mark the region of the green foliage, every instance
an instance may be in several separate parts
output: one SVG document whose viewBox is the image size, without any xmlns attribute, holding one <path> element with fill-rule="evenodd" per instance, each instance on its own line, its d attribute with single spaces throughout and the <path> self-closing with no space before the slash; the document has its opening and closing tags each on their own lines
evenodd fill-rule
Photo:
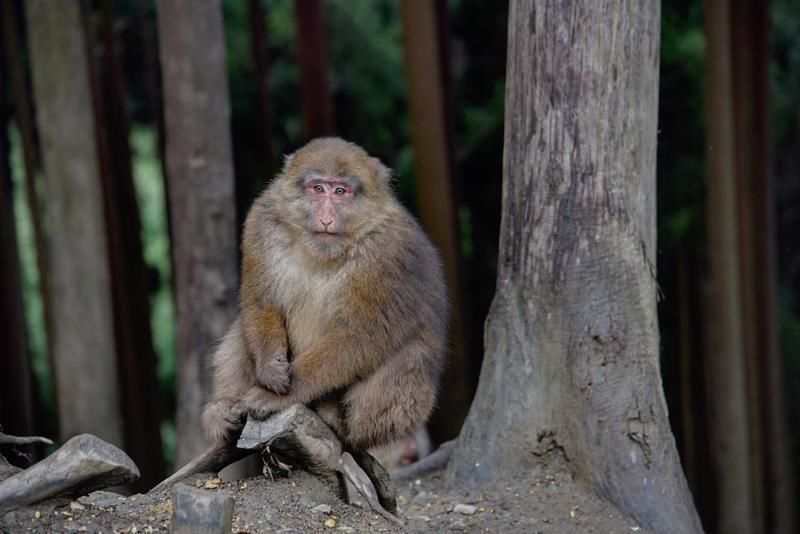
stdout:
<svg viewBox="0 0 800 534">
<path fill-rule="evenodd" d="M 334 105 L 337 134 L 359 143 L 394 169 L 396 189 L 403 202 L 413 210 L 416 203 L 403 72 L 399 6 L 392 0 L 326 1 L 324 18 L 327 43 L 329 85 Z M 232 104 L 232 123 L 237 181 L 246 197 L 253 197 L 269 178 L 264 176 L 259 157 L 261 147 L 254 137 L 259 135 L 255 67 L 252 59 L 249 11 L 247 3 L 228 0 L 223 3 L 225 18 L 229 81 Z M 297 45 L 293 0 L 264 1 L 268 63 L 269 105 L 272 116 L 271 135 L 273 161 L 279 166 L 281 155 L 289 153 L 302 144 L 302 122 L 300 112 L 300 75 L 297 60 Z M 252 198 L 242 198 L 238 209 L 245 210 Z"/>
<path fill-rule="evenodd" d="M 691 2 L 686 5 L 664 4 L 662 16 L 659 128 L 657 169 L 658 195 L 658 247 L 663 251 L 686 249 L 695 241 L 703 239 L 705 203 L 705 154 L 703 104 L 703 86 L 705 41 L 702 24 L 701 3 Z"/>
<path fill-rule="evenodd" d="M 172 295 L 172 280 L 169 237 L 164 182 L 160 161 L 156 149 L 156 136 L 152 129 L 137 125 L 132 128 L 130 139 L 131 150 L 133 155 L 132 165 L 137 199 L 141 218 L 143 251 L 146 264 L 158 274 L 158 286 L 151 298 L 152 319 L 151 323 L 154 340 L 154 347 L 158 355 L 158 375 L 163 387 L 168 387 L 175 382 L 175 313 Z"/>
<path fill-rule="evenodd" d="M 796 0 L 774 0 L 772 4 L 771 19 L 773 56 L 770 68 L 774 130 L 776 140 L 779 144 L 798 139 L 800 100 L 800 37 L 800 12 Z"/>
<path fill-rule="evenodd" d="M 158 360 L 158 376 L 161 390 L 168 402 L 163 413 L 173 414 L 175 405 L 176 361 L 176 323 L 173 294 L 171 260 L 164 181 L 160 159 L 157 152 L 157 141 L 154 129 L 135 124 L 130 135 L 133 176 L 141 222 L 143 253 L 146 265 L 158 274 L 158 284 L 151 297 L 151 326 L 154 347 Z M 162 425 L 162 437 L 167 461 L 171 464 L 174 459 L 175 444 L 174 417 L 170 416 Z"/>
<path fill-rule="evenodd" d="M 54 428 L 53 423 L 55 410 L 54 403 L 53 380 L 49 361 L 44 314 L 44 305 L 40 288 L 40 280 L 37 264 L 37 253 L 33 225 L 25 188 L 25 174 L 23 160 L 21 139 L 17 127 L 12 125 L 8 130 L 10 149 L 11 176 L 13 184 L 13 205 L 21 269 L 24 308 L 28 342 L 39 405 L 45 409 L 48 429 L 52 434 Z M 36 180 L 41 182 L 41 177 L 37 175 Z M 38 198 L 33 201 L 38 203 Z"/>
<path fill-rule="evenodd" d="M 479 145 L 493 135 L 502 134 L 504 119 L 504 105 L 505 87 L 504 80 L 495 80 L 490 100 L 474 105 L 467 105 L 463 108 L 462 115 L 463 127 L 459 141 L 461 146 L 471 147 Z"/>
</svg>

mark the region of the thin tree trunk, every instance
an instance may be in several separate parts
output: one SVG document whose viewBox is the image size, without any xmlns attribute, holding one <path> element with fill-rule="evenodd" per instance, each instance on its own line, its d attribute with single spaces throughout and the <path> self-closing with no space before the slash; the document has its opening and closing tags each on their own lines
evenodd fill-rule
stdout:
<svg viewBox="0 0 800 534">
<path fill-rule="evenodd" d="M 454 166 L 449 132 L 452 117 L 448 115 L 447 96 L 444 89 L 445 71 L 449 68 L 442 60 L 436 8 L 430 0 L 409 0 L 402 3 L 403 40 L 413 142 L 418 188 L 421 220 L 443 257 L 452 308 L 450 323 L 451 359 L 443 383 L 441 396 L 431 426 L 437 441 L 444 441 L 457 436 L 467 412 L 472 392 L 471 382 L 472 371 L 465 350 L 461 293 L 459 241 L 453 175 Z"/>
<path fill-rule="evenodd" d="M 710 277 L 706 364 L 713 446 L 719 493 L 719 532 L 752 532 L 755 528 L 752 459 L 750 452 L 750 421 L 747 406 L 744 334 L 742 326 L 741 276 L 739 258 L 739 235 L 736 191 L 731 59 L 730 19 L 729 4 L 726 0 L 704 0 L 704 14 L 707 48 L 705 101 L 706 117 L 708 188 L 708 203 L 707 210 L 709 239 Z"/>
<path fill-rule="evenodd" d="M 99 172 L 84 40 L 78 3 L 31 0 L 26 5 L 38 126 L 42 147 L 45 177 L 45 195 L 49 218 L 48 254 L 53 316 L 52 343 L 61 439 L 83 432 L 92 433 L 118 446 L 122 446 L 122 423 L 120 415 L 107 248 L 104 226 L 101 182 Z"/>
<path fill-rule="evenodd" d="M 24 54 L 20 44 L 20 38 L 17 27 L 22 21 L 15 8 L 16 2 L 8 2 L 0 12 L 3 26 L 5 57 L 13 94 L 15 118 L 21 139 L 25 177 L 26 199 L 30 213 L 33 232 L 40 292 L 43 308 L 45 336 L 51 368 L 55 367 L 52 360 L 52 316 L 49 285 L 46 239 L 43 227 L 40 206 L 40 196 L 37 184 L 33 118 L 31 113 L 30 88 L 24 63 Z"/>
<path fill-rule="evenodd" d="M 266 32 L 266 16 L 262 4 L 262 0 L 249 0 L 251 40 L 251 49 L 254 62 L 258 100 L 257 104 L 261 117 L 260 128 L 262 139 L 262 148 L 263 152 L 262 171 L 264 176 L 271 177 L 274 171 L 274 157 L 271 133 L 272 129 L 272 117 L 269 93 L 269 73 L 268 42 Z"/>
<path fill-rule="evenodd" d="M 477 393 L 448 469 L 453 481 L 475 484 L 493 478 L 519 476 L 543 461 L 565 461 L 575 474 L 646 527 L 661 532 L 697 532 L 701 530 L 669 427 L 660 376 L 655 269 L 656 238 L 655 188 L 660 2 L 535 2 L 515 0 L 510 3 L 506 99 L 503 208 L 497 290 L 486 325 L 486 353 Z"/>
<path fill-rule="evenodd" d="M 146 101 L 147 115 L 152 127 L 156 128 L 157 138 L 157 152 L 164 181 L 165 190 L 168 195 L 168 186 L 166 178 L 166 140 L 164 120 L 160 62 L 158 58 L 158 43 L 154 17 L 150 12 L 148 2 L 140 1 L 135 3 L 135 18 L 138 29 L 138 49 L 142 55 L 145 72 L 146 85 Z M 167 218 L 168 232 L 171 237 L 171 219 L 169 215 L 169 205 L 167 205 Z"/>
<path fill-rule="evenodd" d="M 0 427 L 7 433 L 20 436 L 33 435 L 33 394 L 22 297 L 22 286 L 13 203 L 13 189 L 9 157 L 9 140 L 7 135 L 10 111 L 5 85 L 0 82 L 0 318 L 0 364 L 3 370 L 0 374 Z M 0 80 L 4 80 L 7 72 L 5 61 L 0 60 Z"/>
<path fill-rule="evenodd" d="M 303 120 L 303 134 L 306 139 L 332 134 L 334 130 L 334 122 L 333 107 L 328 86 L 326 37 L 323 21 L 323 0 L 295 0 L 295 14 L 298 56 L 300 72 L 301 105 Z"/>
<path fill-rule="evenodd" d="M 117 54 L 113 28 L 114 16 L 110 0 L 103 0 L 99 32 L 91 25 L 90 8 L 83 2 L 87 38 L 98 32 L 97 41 L 103 44 L 96 48 L 90 44 L 87 50 L 104 197 L 106 228 L 109 246 L 114 314 L 114 324 L 122 402 L 126 450 L 140 469 L 141 477 L 132 487 L 136 490 L 148 489 L 164 478 L 165 470 L 160 433 L 160 398 L 156 373 L 156 358 L 152 343 L 150 317 L 148 272 L 143 257 L 139 213 L 135 193 L 128 140 L 130 129 L 121 67 Z M 93 49 L 100 52 L 98 60 L 94 58 Z"/>
<path fill-rule="evenodd" d="M 236 306 L 236 263 L 234 181 L 229 119 L 230 115 L 222 15 L 219 2 L 215 0 L 162 0 L 157 3 L 167 145 L 167 164 L 172 227 L 178 326 L 178 391 L 176 464 L 181 465 L 202 453 L 208 445 L 201 431 L 200 418 L 203 405 L 210 393 L 210 371 L 207 366 L 207 357 L 213 346 L 233 320 Z"/>
<path fill-rule="evenodd" d="M 756 244 L 754 240 L 755 225 L 751 194 L 753 173 L 762 170 L 755 168 L 753 159 L 759 142 L 758 136 L 767 132 L 761 129 L 755 130 L 759 119 L 752 114 L 754 91 L 753 82 L 749 79 L 753 74 L 753 44 L 749 34 L 750 17 L 730 16 L 730 45 L 734 144 L 733 152 L 737 203 L 736 221 L 738 225 L 738 263 L 740 271 L 741 327 L 745 366 L 746 403 L 749 426 L 749 447 L 753 505 L 753 533 L 763 533 L 765 525 L 765 462 L 763 438 L 765 432 L 762 351 L 758 343 L 756 296 L 756 287 L 760 260 L 754 256 Z M 749 11 L 749 1 L 739 2 L 739 11 Z M 764 172 L 768 170 L 768 164 L 762 164 Z"/>
<path fill-rule="evenodd" d="M 738 196 L 743 319 L 743 329 L 745 337 L 750 416 L 753 422 L 750 434 L 752 438 L 757 512 L 756 523 L 763 532 L 794 532 L 793 503 L 786 423 L 783 372 L 777 338 L 775 290 L 776 280 L 769 124 L 769 51 L 768 26 L 769 2 L 747 0 L 737 4 L 737 15 L 732 17 L 733 95 L 736 139 L 736 179 Z"/>
</svg>

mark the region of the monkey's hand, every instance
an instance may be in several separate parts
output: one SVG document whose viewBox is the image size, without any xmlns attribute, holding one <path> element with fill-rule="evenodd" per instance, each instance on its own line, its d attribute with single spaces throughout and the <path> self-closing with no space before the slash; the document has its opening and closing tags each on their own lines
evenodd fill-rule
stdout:
<svg viewBox="0 0 800 534">
<path fill-rule="evenodd" d="M 254 419 L 263 420 L 267 418 L 272 414 L 282 410 L 296 403 L 290 396 L 284 396 L 278 395 L 259 386 L 252 386 L 244 396 L 241 401 L 242 408 Z"/>
<path fill-rule="evenodd" d="M 238 431 L 242 428 L 244 421 L 245 411 L 241 404 L 228 399 L 223 399 L 207 404 L 202 415 L 202 425 L 205 432 L 209 439 L 215 443 L 221 443 L 229 441 L 234 435 Z"/>
<path fill-rule="evenodd" d="M 290 384 L 290 365 L 286 347 L 276 348 L 271 350 L 267 348 L 260 350 L 261 354 L 255 354 L 255 362 L 256 380 L 259 385 L 276 393 L 281 394 L 287 394 Z"/>
</svg>

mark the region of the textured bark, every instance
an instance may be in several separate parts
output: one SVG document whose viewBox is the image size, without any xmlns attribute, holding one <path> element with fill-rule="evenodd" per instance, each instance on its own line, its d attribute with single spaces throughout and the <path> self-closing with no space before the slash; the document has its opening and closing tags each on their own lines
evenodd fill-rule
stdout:
<svg viewBox="0 0 800 534">
<path fill-rule="evenodd" d="M 450 291 L 451 315 L 449 323 L 451 355 L 438 404 L 431 426 L 438 442 L 457 436 L 467 412 L 472 391 L 471 383 L 472 371 L 465 350 L 461 293 L 459 240 L 453 179 L 454 166 L 449 133 L 452 117 L 447 114 L 447 96 L 444 89 L 444 72 L 449 68 L 442 60 L 436 9 L 433 2 L 426 0 L 410 0 L 402 3 L 404 34 L 403 42 L 410 111 L 412 140 L 414 152 L 421 220 L 443 258 L 447 283 Z"/>
<path fill-rule="evenodd" d="M 670 431 L 659 371 L 655 268 L 655 177 L 660 15 L 659 2 L 537 2 L 517 0 L 510 3 L 506 99 L 503 208 L 497 290 L 486 325 L 486 354 L 476 397 L 449 466 L 449 477 L 474 484 L 504 476 L 517 476 L 553 455 L 563 456 L 576 475 L 648 528 L 661 532 L 697 532 L 701 530 Z"/>
<path fill-rule="evenodd" d="M 106 237 L 104 231 L 103 206 L 85 50 L 85 37 L 81 26 L 80 9 L 78 2 L 50 2 L 46 0 L 25 2 L 38 126 L 42 149 L 45 178 L 45 196 L 49 219 L 48 254 L 53 324 L 52 335 L 53 356 L 61 438 L 65 439 L 82 432 L 92 433 L 118 446 L 122 444 L 122 427 L 119 413 L 118 388 Z"/>
<path fill-rule="evenodd" d="M 747 406 L 744 334 L 742 326 L 741 276 L 739 258 L 739 236 L 735 173 L 735 146 L 734 142 L 729 3 L 725 0 L 705 0 L 704 15 L 707 47 L 705 100 L 707 145 L 708 203 L 707 207 L 710 271 L 706 360 L 712 443 L 718 491 L 718 527 L 720 532 L 751 532 L 755 529 L 752 459 L 750 452 L 750 421 Z"/>
<path fill-rule="evenodd" d="M 234 184 L 229 117 L 230 116 L 221 7 L 217 0 L 166 0 L 157 2 L 167 145 L 167 161 L 178 330 L 178 390 L 176 463 L 180 466 L 206 449 L 207 443 L 201 431 L 200 418 L 203 404 L 210 394 L 210 371 L 207 367 L 207 354 L 233 320 L 236 301 L 236 264 Z"/>
<path fill-rule="evenodd" d="M 757 528 L 763 532 L 795 532 L 794 503 L 792 487 L 792 468 L 789 459 L 783 366 L 778 345 L 776 307 L 776 266 L 769 117 L 769 45 L 768 28 L 769 2 L 746 0 L 738 4 L 738 16 L 732 16 L 732 61 L 737 192 L 738 196 L 743 319 L 746 352 L 749 413 L 754 425 L 750 429 L 757 495 Z"/>
<path fill-rule="evenodd" d="M 0 82 L 0 318 L 0 361 L 3 371 L 0 375 L 0 427 L 12 434 L 27 435 L 33 433 L 33 394 L 22 297 L 22 285 L 13 204 L 13 190 L 9 160 L 9 141 L 7 136 L 10 108 L 4 85 Z M 0 60 L 0 80 L 4 79 L 7 71 L 5 63 Z"/>
<path fill-rule="evenodd" d="M 98 24 L 92 24 L 91 10 L 84 2 L 84 23 L 89 46 L 87 51 L 104 198 L 105 225 L 108 242 L 114 314 L 114 326 L 121 393 L 121 411 L 124 422 L 124 434 L 126 449 L 141 470 L 141 476 L 133 489 L 139 491 L 151 487 L 164 477 L 165 469 L 160 432 L 160 397 L 156 372 L 156 360 L 151 331 L 149 274 L 143 256 L 140 219 L 133 179 L 129 141 L 130 126 L 122 71 L 114 35 L 114 14 L 111 0 L 103 0 Z"/>
<path fill-rule="evenodd" d="M 295 0 L 295 14 L 298 57 L 300 72 L 301 105 L 303 121 L 303 135 L 306 140 L 330 134 L 334 132 L 334 123 L 333 106 L 328 87 L 326 38 L 323 21 L 323 0 Z"/>
</svg>

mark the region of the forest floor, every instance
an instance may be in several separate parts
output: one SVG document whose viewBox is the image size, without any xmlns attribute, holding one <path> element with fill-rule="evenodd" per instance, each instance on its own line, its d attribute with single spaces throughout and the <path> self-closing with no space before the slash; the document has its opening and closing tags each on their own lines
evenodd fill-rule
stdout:
<svg viewBox="0 0 800 534">
<path fill-rule="evenodd" d="M 398 483 L 400 516 L 407 530 L 413 532 L 465 532 L 618 533 L 645 532 L 637 523 L 560 470 L 485 487 L 480 490 L 447 489 L 442 476 L 436 473 L 407 483 Z M 403 532 L 402 528 L 364 508 L 343 503 L 326 483 L 304 472 L 297 472 L 288 478 L 271 480 L 263 476 L 223 483 L 212 474 L 197 475 L 185 480 L 186 484 L 214 491 L 227 491 L 234 499 L 233 533 L 286 532 Z M 168 532 L 172 513 L 171 493 L 165 492 L 124 497 L 108 492 L 101 492 L 56 506 L 49 504 L 13 511 L 0 518 L 0 532 L 122 532 L 129 533 Z"/>
</svg>

